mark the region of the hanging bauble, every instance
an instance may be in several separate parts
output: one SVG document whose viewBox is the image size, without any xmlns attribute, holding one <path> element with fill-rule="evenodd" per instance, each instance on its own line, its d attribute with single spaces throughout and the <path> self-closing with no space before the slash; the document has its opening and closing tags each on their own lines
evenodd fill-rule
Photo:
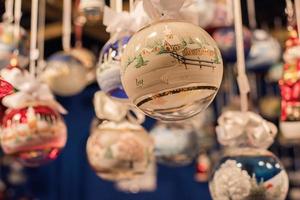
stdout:
<svg viewBox="0 0 300 200">
<path fill-rule="evenodd" d="M 26 166 L 38 166 L 53 160 L 57 158 L 61 150 L 65 145 L 67 136 L 65 123 L 59 113 L 54 109 L 39 102 L 32 102 L 31 105 L 16 109 L 8 109 L 3 119 L 3 124 L 1 136 L 1 145 L 4 152 L 17 158 L 20 162 Z"/>
<path fill-rule="evenodd" d="M 105 180 L 116 181 L 135 178 L 145 173 L 153 160 L 153 141 L 143 128 L 142 126 L 125 121 L 119 122 L 110 122 L 106 121 L 98 126 L 90 136 L 87 142 L 87 152 L 89 163 L 98 176 Z"/>
<path fill-rule="evenodd" d="M 19 38 L 15 38 L 14 35 L 14 25 L 6 23 L 0 23 L 0 68 L 3 68 L 9 65 L 11 58 L 12 58 L 15 51 L 18 51 L 18 59 L 20 67 L 25 67 L 29 62 L 28 55 L 29 51 L 28 44 L 28 37 L 25 30 L 21 27 L 21 32 Z"/>
<path fill-rule="evenodd" d="M 219 88 L 221 81 L 223 72 L 223 68 L 221 55 L 213 39 L 201 28 L 189 23 L 172 20 L 163 20 L 155 23 L 139 31 L 131 38 L 124 51 L 121 60 L 121 77 L 124 88 L 130 100 L 145 113 L 154 118 L 169 121 L 180 120 L 188 118 L 197 114 L 207 108 L 215 96 Z"/>
<path fill-rule="evenodd" d="M 299 54 L 300 47 L 300 43 L 298 39 L 296 31 L 290 31 L 290 37 L 286 43 L 286 49 L 283 56 L 285 63 L 283 67 L 283 73 L 282 78 L 279 82 L 281 93 L 282 100 L 281 103 L 281 115 L 280 128 L 282 133 L 285 138 L 290 139 L 296 139 L 300 137 L 299 133 L 300 123 L 300 78 L 299 74 L 300 70 L 300 52 Z"/>
<path fill-rule="evenodd" d="M 199 152 L 200 148 L 199 149 L 198 137 L 197 133 L 191 124 L 180 122 L 181 123 L 176 123 L 168 124 L 158 123 L 151 131 L 151 135 L 154 139 L 155 151 L 155 155 L 158 162 L 166 165 L 175 166 L 184 166 L 190 164 L 195 158 Z"/>
<path fill-rule="evenodd" d="M 228 62 L 236 62 L 236 43 L 234 27 L 224 27 L 222 28 L 218 28 L 212 35 L 221 51 L 223 59 Z M 245 57 L 247 57 L 250 51 L 251 45 L 251 32 L 246 28 L 243 29 L 244 43 L 244 49 Z"/>
<path fill-rule="evenodd" d="M 209 184 L 212 197 L 214 200 L 233 199 L 239 200 L 260 199 L 270 199 L 283 200 L 286 198 L 289 183 L 287 174 L 282 165 L 276 156 L 266 149 L 272 144 L 277 131 L 277 127 L 256 114 L 251 112 L 234 112 L 229 111 L 222 114 L 218 121 L 219 125 L 216 130 L 219 142 L 226 147 L 225 152 L 223 157 L 217 165 L 214 171 Z"/>
<path fill-rule="evenodd" d="M 210 182 L 210 190 L 213 200 L 233 199 L 236 200 L 269 199 L 284 200 L 286 197 L 288 189 L 288 177 L 286 172 L 277 157 L 267 150 L 259 149 L 245 149 L 235 149 L 225 154 L 224 157 L 217 166 Z"/>
<path fill-rule="evenodd" d="M 14 87 L 9 83 L 1 78 L 0 79 L 0 100 L 4 97 L 8 95 L 13 93 L 14 91 Z"/>
<path fill-rule="evenodd" d="M 277 82 L 281 79 L 283 72 L 283 64 L 282 62 L 278 62 L 271 66 L 271 67 L 268 71 L 267 76 L 267 80 L 272 83 Z"/>
<path fill-rule="evenodd" d="M 110 96 L 120 100 L 128 98 L 123 88 L 121 81 L 121 76 L 120 72 L 121 64 L 121 55 L 130 38 L 129 36 L 126 36 L 117 40 L 112 38 L 105 44 L 100 53 L 100 59 L 98 64 L 97 75 L 97 80 L 101 90 L 108 94 Z"/>
<path fill-rule="evenodd" d="M 45 70 L 41 76 L 41 77 L 48 85 L 53 92 L 58 95 L 65 96 L 71 96 L 79 93 L 85 88 L 89 81 L 87 77 L 87 73 L 86 69 L 83 64 L 79 60 L 69 53 L 65 52 L 58 52 L 50 57 L 47 61 L 47 65 Z"/>
<path fill-rule="evenodd" d="M 249 69 L 259 69 L 269 67 L 274 64 L 280 59 L 281 53 L 281 48 L 279 42 L 268 33 L 263 30 L 257 29 L 253 31 L 252 36 L 252 43 L 249 55 L 246 62 L 246 67 Z"/>
<path fill-rule="evenodd" d="M 105 1 L 103 0 L 80 0 L 79 7 L 79 11 L 90 21 L 95 21 L 100 19 L 101 17 L 101 12 L 102 12 L 105 5 Z"/>
</svg>

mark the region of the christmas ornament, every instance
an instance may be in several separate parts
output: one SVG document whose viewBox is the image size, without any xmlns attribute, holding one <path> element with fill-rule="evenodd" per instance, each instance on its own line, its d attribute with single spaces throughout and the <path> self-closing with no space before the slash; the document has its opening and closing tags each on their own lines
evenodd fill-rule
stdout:
<svg viewBox="0 0 300 200">
<path fill-rule="evenodd" d="M 211 163 L 210 159 L 206 153 L 200 153 L 197 159 L 196 166 L 196 173 L 195 180 L 199 182 L 207 182 L 208 180 L 209 175 L 211 168 Z"/>
<path fill-rule="evenodd" d="M 237 199 L 241 200 L 254 199 L 269 199 L 284 200 L 286 197 L 288 189 L 288 179 L 287 174 L 277 157 L 270 152 L 266 150 L 273 142 L 277 130 L 275 126 L 261 118 L 259 115 L 249 112 L 239 112 L 225 112 L 218 120 L 219 125 L 216 130 L 217 130 L 218 141 L 226 147 L 224 156 L 217 165 L 211 179 L 209 184 L 212 197 L 214 200 L 229 199 Z"/>
<path fill-rule="evenodd" d="M 103 9 L 105 5 L 105 1 L 103 0 L 80 0 L 79 6 L 79 10 L 87 19 L 92 21 L 99 20 L 101 16 L 101 12 Z"/>
<path fill-rule="evenodd" d="M 11 155 L 17 158 L 20 162 L 26 166 L 38 166 L 55 159 L 65 144 L 67 135 L 65 125 L 62 118 L 59 113 L 67 113 L 59 103 L 55 101 L 54 97 L 46 85 L 38 81 L 26 71 L 18 68 L 13 68 L 11 69 L 3 69 L 1 73 L 4 79 L 8 80 L 18 91 L 6 96 L 2 100 L 2 104 L 8 108 L 5 112 L 2 122 L 2 133 L 0 136 L 2 148 L 5 154 Z"/>
<path fill-rule="evenodd" d="M 236 55 L 237 54 L 236 49 L 236 40 L 235 36 L 234 27 L 224 27 L 216 30 L 212 35 L 218 46 L 219 47 L 222 54 L 223 59 L 227 61 L 228 62 L 235 62 L 237 58 Z M 247 57 L 250 51 L 251 45 L 251 33 L 248 29 L 244 27 L 243 29 L 244 43 L 244 51 L 245 57 Z"/>
<path fill-rule="evenodd" d="M 279 82 L 281 93 L 282 98 L 281 103 L 281 115 L 280 128 L 282 133 L 284 137 L 288 139 L 299 138 L 300 116 L 300 100 L 299 91 L 300 81 L 299 77 L 300 65 L 300 56 L 299 51 L 300 47 L 299 42 L 296 31 L 292 31 L 289 38 L 286 43 L 286 48 L 285 52 L 283 56 L 285 63 L 283 67 L 283 74 L 282 78 Z"/>
<path fill-rule="evenodd" d="M 110 95 L 110 96 L 120 100 L 127 100 L 128 98 L 123 88 L 121 81 L 121 76 L 120 72 L 121 64 L 121 56 L 132 34 L 138 31 L 143 25 L 149 21 L 149 18 L 145 14 L 143 8 L 142 2 L 138 2 L 134 8 L 131 12 L 120 11 L 118 10 L 114 11 L 108 7 L 105 7 L 104 12 L 104 16 L 103 23 L 107 26 L 106 31 L 110 33 L 111 37 L 101 50 L 100 55 L 99 61 L 98 65 L 97 76 L 98 83 L 102 91 L 103 91 Z"/>
<path fill-rule="evenodd" d="M 71 96 L 79 93 L 85 88 L 89 81 L 87 76 L 87 72 L 86 68 L 82 62 L 71 54 L 66 52 L 59 52 L 49 57 L 45 71 L 41 75 L 42 80 L 46 83 L 55 94 L 63 96 Z"/>
<path fill-rule="evenodd" d="M 135 178 L 145 173 L 153 161 L 153 142 L 142 126 L 125 121 L 117 122 L 109 121 L 105 121 L 98 126 L 90 136 L 87 142 L 87 152 L 89 163 L 98 176 L 105 180 L 116 181 Z"/>
<path fill-rule="evenodd" d="M 167 121 L 182 120 L 193 116 L 204 110 L 211 102 L 214 98 L 220 85 L 223 71 L 221 55 L 212 38 L 204 31 L 200 28 L 192 24 L 175 20 L 159 20 L 133 35 L 126 47 L 121 58 L 121 78 L 123 86 L 131 102 L 148 115 L 154 118 Z M 163 13 L 166 18 L 174 19 L 184 1 L 168 2 L 160 2 L 160 10 L 156 9 L 150 1 L 144 0 L 144 7 L 146 11 L 152 18 L 158 20 Z"/>
<path fill-rule="evenodd" d="M 246 67 L 249 69 L 256 69 L 260 68 L 269 67 L 274 64 L 280 59 L 281 51 L 279 42 L 265 31 L 263 30 L 257 29 L 253 31 L 252 36 L 252 43 L 249 55 L 246 62 Z"/>
<path fill-rule="evenodd" d="M 13 24 L 5 23 L 0 23 L 0 68 L 3 68 L 9 65 L 10 61 L 13 56 L 14 52 L 18 51 L 18 56 L 17 56 L 19 63 L 20 67 L 25 67 L 29 62 L 28 55 L 29 51 L 28 46 L 28 37 L 26 32 L 22 27 L 18 38 L 15 38 L 14 31 L 14 26 Z"/>
<path fill-rule="evenodd" d="M 152 129 L 150 133 L 154 140 L 155 148 L 155 155 L 158 162 L 164 164 L 174 166 L 184 166 L 190 164 L 194 159 L 200 150 L 198 140 L 198 136 L 196 131 L 191 124 L 187 123 L 179 122 L 181 123 L 169 123 L 165 124 L 163 123 L 159 123 Z"/>
</svg>

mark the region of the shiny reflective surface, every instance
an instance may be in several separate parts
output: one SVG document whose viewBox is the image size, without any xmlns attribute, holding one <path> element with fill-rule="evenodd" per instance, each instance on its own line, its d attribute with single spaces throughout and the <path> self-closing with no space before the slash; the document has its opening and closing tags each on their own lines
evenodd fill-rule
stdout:
<svg viewBox="0 0 300 200">
<path fill-rule="evenodd" d="M 66 126 L 61 117 L 55 110 L 47 106 L 38 104 L 34 106 L 17 109 L 10 109 L 3 118 L 3 127 L 1 136 L 1 143 L 3 151 L 7 154 L 16 157 L 20 162 L 26 166 L 39 166 L 57 158 L 61 149 L 66 145 L 67 134 Z"/>
<path fill-rule="evenodd" d="M 268 200 L 284 200 L 286 197 L 288 189 L 288 179 L 287 174 L 279 160 L 269 151 L 261 149 L 239 148 L 232 151 L 226 154 L 217 165 L 210 181 L 210 191 L 214 200 L 232 199 L 245 200 L 253 199 Z"/>
<path fill-rule="evenodd" d="M 189 23 L 172 21 L 170 20 L 156 23 L 141 30 L 132 37 L 125 49 L 121 59 L 122 64 L 121 75 L 122 83 L 127 94 L 130 100 L 145 113 L 150 116 L 157 119 L 169 121 L 173 121 L 185 119 L 195 115 L 206 109 L 214 98 L 219 88 L 221 82 L 223 71 L 222 59 L 219 51 L 213 39 L 202 29 Z"/>
</svg>

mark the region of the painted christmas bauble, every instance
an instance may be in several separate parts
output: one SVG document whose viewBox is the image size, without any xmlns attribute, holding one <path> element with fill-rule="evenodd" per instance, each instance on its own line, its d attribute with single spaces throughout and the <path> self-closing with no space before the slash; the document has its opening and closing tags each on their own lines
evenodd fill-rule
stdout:
<svg viewBox="0 0 300 200">
<path fill-rule="evenodd" d="M 192 126 L 186 125 L 182 123 L 165 124 L 159 123 L 152 129 L 150 133 L 154 140 L 155 148 L 155 154 L 157 161 L 163 164 L 174 166 L 182 166 L 190 164 L 196 157 L 200 150 L 198 140 L 198 136 Z"/>
<path fill-rule="evenodd" d="M 223 157 L 215 169 L 209 184 L 210 188 L 210 192 L 213 200 L 250 200 L 254 199 L 269 200 L 282 200 L 286 199 L 289 183 L 287 174 L 277 157 L 267 150 L 250 148 L 241 148 L 237 149 L 233 149 Z"/>
<path fill-rule="evenodd" d="M 29 55 L 28 37 L 24 29 L 22 28 L 21 27 L 21 32 L 19 38 L 15 38 L 14 35 L 14 27 L 12 24 L 0 23 L 0 68 L 3 68 L 9 65 L 11 59 L 14 52 L 14 51 L 18 50 L 18 59 L 20 67 L 25 67 L 29 62 L 28 53 Z"/>
<path fill-rule="evenodd" d="M 236 55 L 236 44 L 235 31 L 233 27 L 224 27 L 216 30 L 212 35 L 221 51 L 223 59 L 228 62 L 235 62 L 237 58 Z M 251 35 L 250 31 L 246 28 L 243 29 L 244 43 L 244 49 L 245 57 L 247 57 L 250 51 L 251 43 Z"/>
<path fill-rule="evenodd" d="M 1 99 L 6 96 L 13 93 L 14 91 L 14 87 L 9 83 L 1 78 L 0 79 L 0 99 Z"/>
<path fill-rule="evenodd" d="M 221 82 L 223 71 L 223 66 L 220 52 L 213 39 L 204 30 L 199 27 L 189 23 L 170 20 L 155 23 L 139 31 L 131 38 L 124 51 L 121 60 L 121 80 L 127 95 L 132 102 L 145 113 L 150 116 L 157 119 L 169 121 L 182 120 L 193 116 L 206 109 L 214 98 L 219 88 Z"/>
<path fill-rule="evenodd" d="M 43 81 L 47 83 L 50 88 L 55 94 L 63 96 L 71 96 L 79 93 L 85 88 L 88 83 L 86 73 L 86 69 L 80 61 L 76 58 L 70 54 L 65 52 L 58 52 L 50 57 L 47 61 L 47 66 L 45 70 L 42 75 Z"/>
<path fill-rule="evenodd" d="M 65 145 L 67 137 L 67 133 L 66 126 L 60 114 L 49 106 L 36 104 L 32 106 L 16 109 L 8 109 L 3 119 L 2 132 L 0 136 L 2 149 L 7 154 L 16 157 L 20 162 L 26 166 L 38 166 L 40 165 L 56 159 L 62 149 Z"/>
<path fill-rule="evenodd" d="M 128 98 L 123 88 L 121 80 L 120 67 L 121 69 L 121 55 L 128 42 L 130 38 L 131 37 L 127 36 L 119 40 L 110 40 L 105 44 L 100 53 L 100 59 L 98 64 L 97 75 L 97 80 L 101 90 L 108 94 L 110 96 L 120 100 L 128 99 Z"/>
<path fill-rule="evenodd" d="M 101 16 L 101 12 L 103 9 L 105 5 L 105 1 L 103 0 L 80 0 L 79 7 L 79 11 L 89 20 L 99 20 Z"/>
<path fill-rule="evenodd" d="M 147 170 L 154 158 L 153 155 L 153 141 L 143 128 L 142 126 L 125 121 L 121 122 L 113 122 L 105 121 L 96 128 L 90 136 L 87 142 L 87 152 L 89 163 L 98 176 L 105 180 L 116 181 L 134 178 L 144 174 Z"/>
</svg>

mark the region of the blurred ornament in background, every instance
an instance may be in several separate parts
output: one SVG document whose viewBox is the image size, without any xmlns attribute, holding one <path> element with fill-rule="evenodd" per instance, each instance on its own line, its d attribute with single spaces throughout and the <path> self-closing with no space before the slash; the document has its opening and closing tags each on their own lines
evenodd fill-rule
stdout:
<svg viewBox="0 0 300 200">
<path fill-rule="evenodd" d="M 17 109 L 11 109 L 7 110 L 3 120 L 3 125 L 1 137 L 1 145 L 4 152 L 17 158 L 23 165 L 32 167 L 41 165 L 56 159 L 62 149 L 65 145 L 67 137 L 67 133 L 66 126 L 58 112 L 46 105 L 36 102 L 29 106 Z"/>
<path fill-rule="evenodd" d="M 20 34 L 18 38 L 14 38 L 14 25 L 12 24 L 6 23 L 2 22 L 4 23 L 0 23 L 0 70 L 8 65 L 9 65 L 10 61 L 15 53 L 17 52 L 17 58 L 19 62 L 20 67 L 24 67 L 28 65 L 29 61 L 28 54 L 29 56 L 29 43 L 28 36 L 25 30 L 26 29 L 21 28 Z"/>
<path fill-rule="evenodd" d="M 100 57 L 98 65 L 97 74 L 97 80 L 101 90 L 108 94 L 110 96 L 120 100 L 128 99 L 128 98 L 123 88 L 121 81 L 121 76 L 120 72 L 121 64 L 121 56 L 122 52 L 126 46 L 130 38 L 129 36 L 125 36 L 120 39 L 112 38 L 105 44 L 100 53 Z"/>
<path fill-rule="evenodd" d="M 191 124 L 186 122 L 174 123 L 164 123 L 158 122 L 152 130 L 151 129 L 150 135 L 153 137 L 155 146 L 154 150 L 157 161 L 162 164 L 173 166 L 184 166 L 190 164 L 196 157 L 200 149 L 198 141 L 198 136 L 196 131 Z"/>
<path fill-rule="evenodd" d="M 286 42 L 286 49 L 283 56 L 284 62 L 282 79 L 279 82 L 281 93 L 282 100 L 281 103 L 281 115 L 280 128 L 283 135 L 286 139 L 300 139 L 300 131 L 299 133 L 300 127 L 300 78 L 299 74 L 300 70 L 300 44 L 296 30 L 291 30 L 289 39 Z"/>
<path fill-rule="evenodd" d="M 213 200 L 234 199 L 244 200 L 253 199 L 269 199 L 284 200 L 287 195 L 289 184 L 287 173 L 280 162 L 278 158 L 266 149 L 273 143 L 277 130 L 276 126 L 254 113 L 250 112 L 231 112 L 229 111 L 222 114 L 218 121 L 219 125 L 216 129 L 219 142 L 225 147 L 225 151 L 223 157 L 216 166 L 209 184 L 210 190 Z"/>
<path fill-rule="evenodd" d="M 89 163 L 98 176 L 105 180 L 116 181 L 132 179 L 140 176 L 144 174 L 152 164 L 150 163 L 154 162 L 153 147 L 153 141 L 142 126 L 125 121 L 117 122 L 109 121 L 105 121 L 96 128 L 87 140 L 87 152 Z"/>
<path fill-rule="evenodd" d="M 211 161 L 207 154 L 208 153 L 201 153 L 199 154 L 196 162 L 196 171 L 195 180 L 198 182 L 207 182 L 210 174 L 211 168 Z"/>
<path fill-rule="evenodd" d="M 75 95 L 79 93 L 86 87 L 89 82 L 88 71 L 84 64 L 81 60 L 69 53 L 63 51 L 54 54 L 48 58 L 46 68 L 41 75 L 42 80 L 46 83 L 55 94 L 63 96 L 70 96 Z M 87 60 L 85 62 L 89 63 L 91 61 Z"/>
<path fill-rule="evenodd" d="M 246 63 L 246 68 L 251 69 L 256 70 L 254 69 L 268 68 L 274 64 L 279 61 L 281 54 L 281 48 L 279 42 L 268 33 L 266 31 L 259 29 L 257 29 L 252 32 L 252 43 L 249 55 L 247 58 Z"/>
<path fill-rule="evenodd" d="M 101 15 L 103 11 L 105 5 L 105 1 L 103 0 L 80 0 L 79 7 L 79 12 L 82 13 L 83 17 L 84 15 L 88 21 L 96 21 L 101 19 Z"/>
<path fill-rule="evenodd" d="M 212 35 L 213 38 L 216 42 L 222 54 L 224 61 L 229 62 L 236 62 L 236 43 L 234 27 L 229 26 L 231 27 L 222 27 L 215 30 Z M 247 29 L 249 28 L 244 27 L 243 29 L 244 43 L 244 52 L 246 58 L 249 54 L 251 46 L 251 32 Z"/>
<path fill-rule="evenodd" d="M 268 81 L 272 83 L 277 82 L 281 79 L 283 72 L 283 64 L 284 63 L 280 62 L 278 63 L 273 64 L 269 70 L 268 69 L 267 78 L 266 76 L 267 80 Z"/>
<path fill-rule="evenodd" d="M 121 61 L 122 62 L 121 77 L 124 88 L 130 100 L 146 114 L 154 118 L 167 121 L 171 121 L 182 120 L 193 116 L 206 109 L 214 98 L 219 88 L 221 82 L 223 71 L 223 67 L 221 55 L 212 38 L 203 29 L 189 23 L 171 20 L 167 21 L 160 21 L 141 30 L 132 37 L 124 50 Z"/>
<path fill-rule="evenodd" d="M 67 128 L 60 114 L 61 113 L 67 113 L 59 103 L 55 101 L 54 97 L 47 85 L 40 82 L 25 70 L 14 67 L 15 68 L 6 68 L 1 70 L 1 74 L 5 80 L 7 80 L 16 88 L 16 92 L 13 93 L 6 96 L 2 99 L 2 103 L 7 109 L 2 121 L 2 133 L 0 136 L 2 148 L 5 154 L 10 155 L 18 159 L 23 165 L 32 167 L 41 165 L 57 158 L 61 150 L 65 145 L 67 137 Z"/>
</svg>

